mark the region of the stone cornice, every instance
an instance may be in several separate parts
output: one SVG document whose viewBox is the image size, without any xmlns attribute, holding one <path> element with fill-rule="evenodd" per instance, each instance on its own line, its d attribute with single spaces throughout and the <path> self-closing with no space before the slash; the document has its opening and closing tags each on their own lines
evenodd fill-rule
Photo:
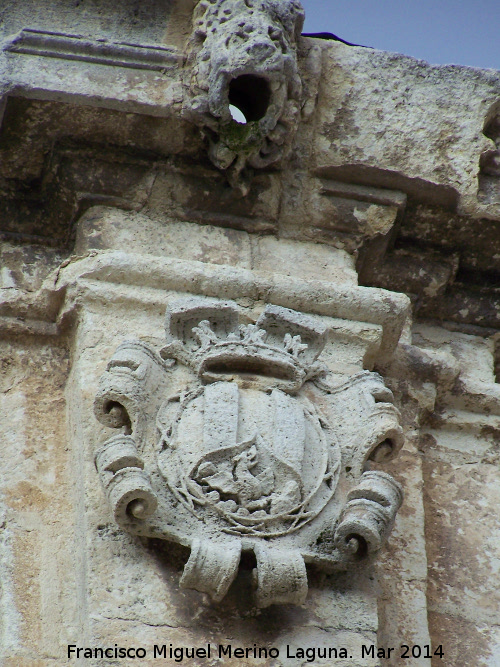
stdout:
<svg viewBox="0 0 500 667">
<path fill-rule="evenodd" d="M 183 60 L 183 54 L 174 48 L 170 47 L 151 46 L 113 42 L 104 39 L 98 40 L 92 40 L 79 35 L 43 31 L 26 28 L 8 42 L 4 48 L 7 52 L 12 53 L 55 58 L 63 60 L 75 60 L 88 63 L 136 69 L 152 70 L 162 72 L 180 66 Z"/>
<path fill-rule="evenodd" d="M 210 166 L 198 127 L 186 110 L 189 94 L 185 81 L 184 54 L 175 47 L 95 40 L 91 37 L 27 29 L 5 39 L 0 57 L 0 109 L 6 113 L 0 130 L 1 190 L 6 211 L 2 213 L 4 237 L 16 243 L 49 245 L 71 251 L 75 223 L 90 205 L 98 203 L 139 211 L 157 197 L 156 178 L 164 184 L 161 207 L 173 209 L 175 218 L 263 233 L 270 233 L 337 246 L 357 256 L 360 283 L 410 294 L 418 316 L 492 329 L 498 327 L 499 223 L 498 177 L 495 168 L 500 81 L 497 72 L 454 66 L 438 67 L 407 57 L 304 38 L 297 40 L 298 67 L 307 85 L 310 53 L 319 54 L 314 70 L 321 85 L 310 85 L 290 158 L 253 178 L 248 194 L 235 201 L 228 199 L 224 172 Z M 98 127 L 93 146 L 88 148 L 90 129 Z M 94 159 L 92 171 L 84 165 Z"/>
<path fill-rule="evenodd" d="M 155 290 L 158 305 L 164 304 L 164 291 L 199 294 L 227 299 L 249 298 L 257 302 L 264 301 L 288 308 L 294 307 L 313 314 L 379 325 L 383 328 L 380 350 L 380 359 L 391 355 L 397 344 L 409 313 L 409 300 L 405 295 L 374 288 L 345 286 L 318 280 L 303 280 L 269 272 L 248 270 L 230 266 L 210 264 L 173 258 L 162 258 L 145 255 L 139 256 L 116 251 L 93 252 L 86 258 L 76 258 L 47 279 L 41 290 L 29 299 L 23 298 L 3 303 L 0 327 L 6 332 L 56 333 L 54 325 L 83 299 L 101 286 L 117 284 L 134 288 L 136 302 L 142 303 L 144 298 L 141 292 Z"/>
</svg>

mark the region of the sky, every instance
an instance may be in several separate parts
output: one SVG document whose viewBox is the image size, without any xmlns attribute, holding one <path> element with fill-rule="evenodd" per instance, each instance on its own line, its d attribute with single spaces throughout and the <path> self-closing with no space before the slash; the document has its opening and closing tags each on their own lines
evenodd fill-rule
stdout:
<svg viewBox="0 0 500 667">
<path fill-rule="evenodd" d="M 500 0 L 300 0 L 306 12 L 305 32 L 330 32 L 349 42 L 382 50 L 403 53 L 436 64 L 459 64 L 475 67 L 500 69 Z"/>
</svg>

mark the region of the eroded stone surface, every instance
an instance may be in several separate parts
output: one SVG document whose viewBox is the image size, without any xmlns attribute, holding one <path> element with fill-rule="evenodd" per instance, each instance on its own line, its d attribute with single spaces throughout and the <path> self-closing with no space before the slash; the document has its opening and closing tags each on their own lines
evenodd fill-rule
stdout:
<svg viewBox="0 0 500 667">
<path fill-rule="evenodd" d="M 10 666 L 62 665 L 67 643 L 95 645 L 216 644 L 279 646 L 281 664 L 301 664 L 286 657 L 286 647 L 346 645 L 354 657 L 346 663 L 367 667 L 371 659 L 360 659 L 360 645 L 442 644 L 445 666 L 498 664 L 498 485 L 500 393 L 498 387 L 499 260 L 498 118 L 500 87 L 498 73 L 454 66 L 438 67 L 400 55 L 299 37 L 301 10 L 295 2 L 199 3 L 196 17 L 208 38 L 193 34 L 193 1 L 109 2 L 69 4 L 55 0 L 32 3 L 7 2 L 2 6 L 0 68 L 0 228 L 0 278 L 2 487 L 1 552 L 2 620 L 1 659 Z M 328 329 L 319 360 L 328 368 L 329 385 L 316 391 L 308 379 L 295 394 L 273 387 L 274 401 L 287 415 L 301 391 L 323 417 L 335 403 L 333 426 L 340 443 L 339 499 L 328 530 L 305 557 L 309 594 L 301 560 L 231 544 L 226 551 L 183 543 L 128 533 L 119 527 L 131 502 L 134 521 L 163 509 L 166 484 L 138 434 L 155 428 L 155 405 L 132 391 L 128 414 L 111 405 L 107 427 L 96 424 L 92 407 L 99 379 L 122 341 L 138 339 L 140 365 L 134 369 L 126 347 L 114 360 L 127 378 L 150 361 L 162 368 L 164 307 L 189 295 L 236 304 L 241 325 L 256 325 L 266 305 L 300 312 Z M 406 497 L 376 568 L 324 574 L 334 549 L 335 520 L 363 486 L 363 459 L 380 443 L 373 427 L 355 432 L 354 426 L 382 407 L 388 396 L 371 370 L 381 372 L 399 410 L 407 442 L 399 458 L 382 467 L 404 486 Z M 257 76 L 255 93 L 273 89 L 263 116 L 239 128 L 228 116 L 232 76 Z M 261 568 L 259 605 L 273 600 L 274 563 L 296 587 L 281 594 L 296 605 L 255 607 L 255 570 Z M 192 379 L 210 394 L 212 367 L 189 365 L 189 355 L 175 363 L 180 383 Z M 189 428 L 214 442 L 229 430 L 236 416 L 228 410 L 225 431 L 194 424 L 203 400 L 197 397 Z M 249 398 L 240 416 L 253 415 L 252 400 L 267 414 L 271 399 L 238 385 L 238 395 Z M 227 47 L 214 26 L 236 21 L 240 13 L 250 39 L 232 32 Z M 109 506 L 94 465 L 94 454 L 109 440 L 98 461 L 114 509 Z M 372 662 L 393 667 L 423 663 L 393 657 Z M 219 579 L 203 576 L 203 558 L 218 565 Z M 252 471 L 252 447 L 236 463 Z M 152 395 L 163 370 L 142 387 Z M 278 430 L 282 450 L 287 451 L 287 428 Z M 231 380 L 225 379 L 220 395 L 231 397 Z M 270 310 L 263 320 L 274 327 L 276 312 Z M 289 382 L 301 380 L 292 363 Z M 200 337 L 212 336 L 199 320 Z M 205 594 L 182 587 L 194 582 Z M 253 486 L 270 484 L 265 473 Z M 329 521 L 327 506 L 316 519 Z M 242 664 L 272 664 L 250 658 Z M 371 476 L 383 466 L 373 460 Z M 289 554 L 298 548 L 290 536 Z"/>
<path fill-rule="evenodd" d="M 96 466 L 117 523 L 135 534 L 177 541 L 192 548 L 180 585 L 205 592 L 218 602 L 224 597 L 237 573 L 242 550 L 256 555 L 255 594 L 257 607 L 288 603 L 302 604 L 307 594 L 307 577 L 304 560 L 331 568 L 349 569 L 380 550 L 391 529 L 403 497 L 401 486 L 388 474 L 376 471 L 362 473 L 368 460 L 383 461 L 394 457 L 404 441 L 391 395 L 376 374 L 364 373 L 342 378 L 329 373 L 320 356 L 327 341 L 328 328 L 320 320 L 289 309 L 267 305 L 255 324 L 240 324 L 240 310 L 234 302 L 192 297 L 172 302 L 166 310 L 166 343 L 159 353 L 139 341 L 125 342 L 117 349 L 101 379 L 94 407 L 96 417 L 106 426 L 124 431 L 108 440 L 95 454 Z M 345 409 L 353 414 L 353 422 L 339 429 L 339 417 Z M 158 485 L 158 471 L 168 486 Z M 324 547 L 316 548 L 320 536 Z"/>
</svg>

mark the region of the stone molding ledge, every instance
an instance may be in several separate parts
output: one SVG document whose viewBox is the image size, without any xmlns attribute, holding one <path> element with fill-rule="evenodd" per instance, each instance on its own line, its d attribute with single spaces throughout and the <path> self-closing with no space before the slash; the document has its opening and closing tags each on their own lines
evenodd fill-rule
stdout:
<svg viewBox="0 0 500 667">
<path fill-rule="evenodd" d="M 0 312 L 0 330 L 14 332 L 19 321 L 18 332 L 40 331 L 43 322 L 53 325 L 62 321 L 86 291 L 94 285 L 106 283 L 133 287 L 137 290 L 170 290 L 233 299 L 244 298 L 271 303 L 288 308 L 293 307 L 313 314 L 380 325 L 383 329 L 380 350 L 381 359 L 390 356 L 397 345 L 410 311 L 410 300 L 404 295 L 376 288 L 340 286 L 326 281 L 299 279 L 264 271 L 253 271 L 225 265 L 212 265 L 197 261 L 155 257 L 148 255 L 137 256 L 118 251 L 93 252 L 89 256 L 71 260 L 47 279 L 39 292 L 22 299 L 4 300 Z M 159 297 L 158 302 L 163 303 L 165 297 Z"/>
<path fill-rule="evenodd" d="M 56 58 L 64 60 L 76 60 L 89 63 L 137 69 L 145 69 L 163 72 L 166 70 L 178 67 L 182 64 L 183 58 L 182 54 L 172 47 L 149 46 L 145 45 L 111 42 L 107 40 L 91 40 L 79 35 L 43 31 L 25 28 L 8 43 L 4 50 L 10 53 Z"/>
</svg>

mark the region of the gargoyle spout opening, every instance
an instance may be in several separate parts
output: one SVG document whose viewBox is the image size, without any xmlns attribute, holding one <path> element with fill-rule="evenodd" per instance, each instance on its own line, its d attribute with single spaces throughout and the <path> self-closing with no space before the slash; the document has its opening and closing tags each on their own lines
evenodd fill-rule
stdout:
<svg viewBox="0 0 500 667">
<path fill-rule="evenodd" d="M 228 93 L 229 103 L 239 109 L 243 114 L 247 122 L 258 121 L 262 119 L 266 114 L 270 103 L 271 95 L 270 87 L 268 82 L 265 78 L 250 74 L 244 74 L 231 80 Z"/>
</svg>

